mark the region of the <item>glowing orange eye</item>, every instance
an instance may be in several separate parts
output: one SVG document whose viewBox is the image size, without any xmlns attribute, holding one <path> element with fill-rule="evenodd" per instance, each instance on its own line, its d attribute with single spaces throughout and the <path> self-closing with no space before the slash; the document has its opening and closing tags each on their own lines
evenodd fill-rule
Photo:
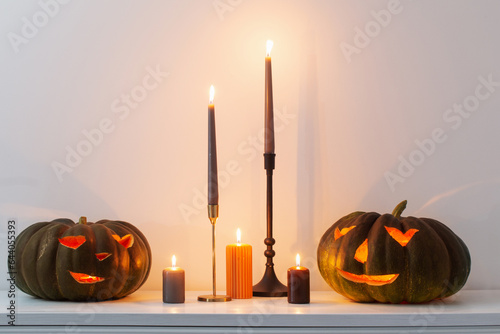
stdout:
<svg viewBox="0 0 500 334">
<path fill-rule="evenodd" d="M 61 244 L 66 247 L 74 249 L 76 249 L 82 245 L 86 240 L 85 236 L 65 236 L 67 237 L 60 238 L 58 239 L 60 243 Z"/>
<path fill-rule="evenodd" d="M 357 226 L 350 226 L 352 227 L 348 227 L 344 228 L 341 230 L 337 227 L 334 233 L 334 239 L 336 240 L 341 237 L 345 235 L 351 230 Z"/>
<path fill-rule="evenodd" d="M 113 238 L 119 243 L 126 248 L 130 248 L 133 244 L 134 243 L 134 239 L 133 235 L 129 234 L 126 235 L 120 238 L 118 235 L 113 235 Z"/>
<path fill-rule="evenodd" d="M 112 255 L 110 254 L 112 253 L 108 253 L 105 252 L 101 253 L 97 253 L 95 254 L 97 259 L 100 261 L 102 261 Z"/>
<path fill-rule="evenodd" d="M 385 228 L 391 237 L 396 241 L 402 246 L 404 247 L 407 245 L 414 235 L 416 233 L 420 230 L 416 229 L 411 229 L 407 230 L 404 234 L 402 232 L 396 228 L 390 227 L 385 226 Z"/>
<path fill-rule="evenodd" d="M 365 239 L 365 240 L 357 249 L 355 253 L 354 257 L 357 261 L 361 263 L 365 263 L 367 261 L 368 253 L 368 239 Z"/>
</svg>

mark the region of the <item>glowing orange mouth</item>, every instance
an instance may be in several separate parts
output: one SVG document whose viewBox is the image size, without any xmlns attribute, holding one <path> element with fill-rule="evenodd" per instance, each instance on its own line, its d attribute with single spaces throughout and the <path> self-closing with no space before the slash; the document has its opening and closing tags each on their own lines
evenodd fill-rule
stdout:
<svg viewBox="0 0 500 334">
<path fill-rule="evenodd" d="M 393 283 L 397 278 L 399 274 L 375 275 L 358 275 L 347 272 L 340 269 L 336 268 L 341 276 L 346 279 L 353 282 L 358 283 L 364 283 L 373 286 L 380 286 Z"/>
<path fill-rule="evenodd" d="M 85 284 L 92 284 L 103 281 L 106 279 L 104 278 L 90 275 L 82 273 L 76 273 L 69 271 L 69 272 L 72 276 L 78 283 Z"/>
</svg>

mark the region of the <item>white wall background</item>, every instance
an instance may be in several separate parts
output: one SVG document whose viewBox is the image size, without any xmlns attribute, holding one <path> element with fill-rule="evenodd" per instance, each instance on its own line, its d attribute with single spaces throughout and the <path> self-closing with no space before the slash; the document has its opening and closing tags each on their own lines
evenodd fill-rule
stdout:
<svg viewBox="0 0 500 334">
<path fill-rule="evenodd" d="M 220 217 L 218 224 L 218 290 L 225 290 L 224 246 L 235 241 L 235 230 L 241 227 L 244 241 L 254 246 L 254 282 L 260 279 L 264 270 L 265 206 L 265 181 L 260 134 L 264 118 L 264 59 L 266 39 L 274 39 L 273 64 L 277 165 L 275 173 L 275 204 L 276 270 L 283 283 L 298 251 L 312 272 L 312 289 L 328 289 L 316 267 L 316 246 L 324 231 L 340 217 L 355 210 L 389 212 L 403 199 L 410 201 L 405 215 L 437 218 L 454 230 L 468 244 L 474 265 L 466 289 L 500 289 L 499 241 L 500 187 L 499 123 L 500 89 L 499 1 L 363 1 L 227 0 L 71 1 L 62 5 L 51 0 L 0 1 L 0 173 L 1 269 L 6 272 L 6 229 L 8 218 L 17 219 L 17 233 L 32 223 L 62 217 L 75 219 L 84 214 L 92 221 L 105 218 L 126 220 L 138 226 L 148 238 L 154 255 L 152 273 L 143 289 L 161 289 L 161 268 L 168 266 L 173 253 L 187 273 L 188 290 L 209 290 L 211 286 L 210 225 L 206 215 L 204 188 L 206 184 L 208 86 L 215 84 L 219 167 L 221 176 Z M 53 168 L 54 161 L 66 165 L 68 149 L 84 148 L 85 132 L 97 128 L 104 119 L 112 129 L 71 171 L 61 174 L 61 183 Z M 123 96 L 139 92 L 148 68 L 170 73 L 131 108 L 122 101 Z M 416 142 L 426 142 L 428 154 L 423 153 Z M 434 131 L 441 131 L 440 142 L 431 139 Z M 488 90 L 480 80 L 493 81 Z M 367 29 L 370 36 L 363 38 L 359 31 Z M 0 288 L 6 289 L 6 281 L 1 279 Z M 409 169 L 402 161 L 415 165 Z M 392 173 L 392 183 L 386 179 Z"/>
</svg>

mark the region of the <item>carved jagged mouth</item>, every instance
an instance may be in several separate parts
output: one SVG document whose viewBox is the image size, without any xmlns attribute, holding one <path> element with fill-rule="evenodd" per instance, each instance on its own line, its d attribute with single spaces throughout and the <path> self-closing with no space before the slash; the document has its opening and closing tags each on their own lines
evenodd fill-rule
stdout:
<svg viewBox="0 0 500 334">
<path fill-rule="evenodd" d="M 103 252 L 101 253 L 97 253 L 95 254 L 97 259 L 100 261 L 102 261 L 109 257 L 110 255 L 111 257 L 111 253 Z"/>
<path fill-rule="evenodd" d="M 69 272 L 71 275 L 78 283 L 83 284 L 92 284 L 104 281 L 105 279 L 106 278 L 90 275 L 83 273 L 77 273 L 69 271 Z"/>
<path fill-rule="evenodd" d="M 399 274 L 375 275 L 364 275 L 366 274 L 359 275 L 350 273 L 342 270 L 338 268 L 336 268 L 340 275 L 344 278 L 350 281 L 357 283 L 364 283 L 373 286 L 380 286 L 392 283 L 398 278 Z"/>
</svg>

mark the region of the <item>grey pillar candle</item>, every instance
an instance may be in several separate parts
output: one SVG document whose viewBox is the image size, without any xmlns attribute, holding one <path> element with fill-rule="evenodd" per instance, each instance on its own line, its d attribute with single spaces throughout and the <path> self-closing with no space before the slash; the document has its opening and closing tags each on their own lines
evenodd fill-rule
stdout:
<svg viewBox="0 0 500 334">
<path fill-rule="evenodd" d="M 183 269 L 179 267 L 176 267 L 175 260 L 175 256 L 173 256 L 172 261 L 172 267 L 165 268 L 163 271 L 163 303 L 185 303 L 185 273 Z"/>
<path fill-rule="evenodd" d="M 271 60 L 270 53 L 273 45 L 273 41 L 267 40 L 267 51 L 265 61 L 265 146 L 265 153 L 275 153 L 274 128 L 273 96 L 272 87 L 272 73 Z"/>
<path fill-rule="evenodd" d="M 208 205 L 218 205 L 219 200 L 218 187 L 217 157 L 216 142 L 215 119 L 215 110 L 213 101 L 214 97 L 214 88 L 215 87 L 211 86 L 210 91 L 210 99 L 208 109 Z"/>
</svg>

